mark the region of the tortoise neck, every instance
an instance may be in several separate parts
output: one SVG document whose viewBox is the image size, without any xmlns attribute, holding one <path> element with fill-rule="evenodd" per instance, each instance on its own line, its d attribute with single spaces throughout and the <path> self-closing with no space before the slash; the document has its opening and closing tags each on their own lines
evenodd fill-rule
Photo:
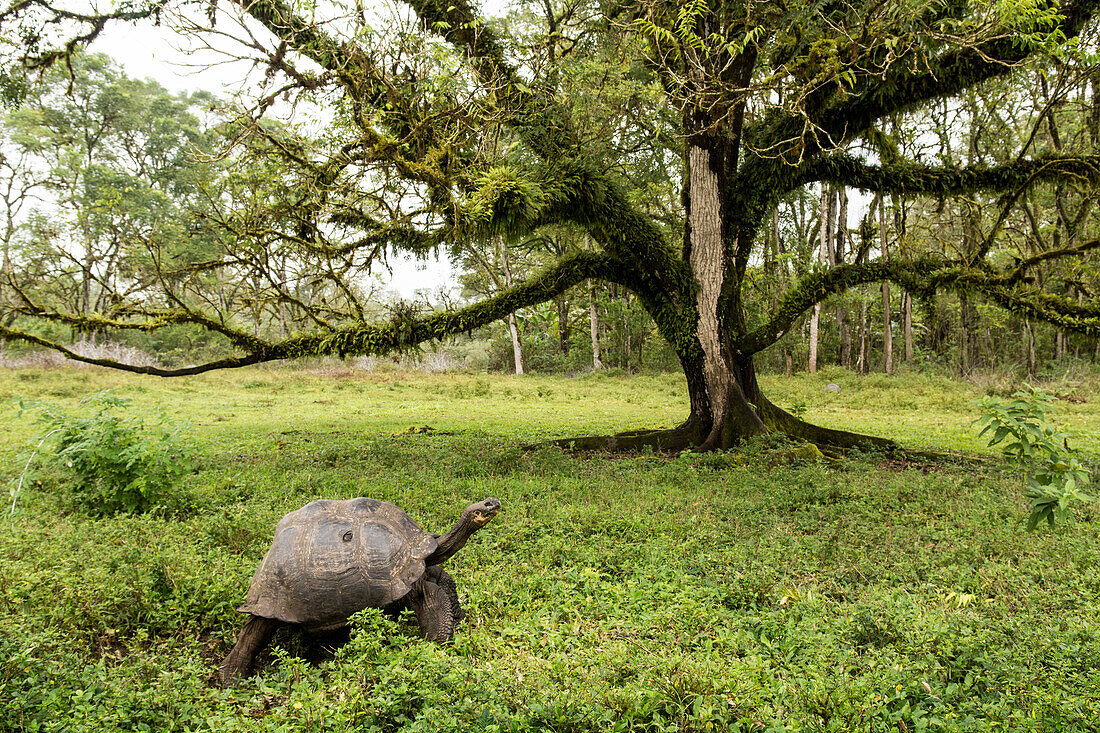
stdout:
<svg viewBox="0 0 1100 733">
<path fill-rule="evenodd" d="M 464 547 L 471 535 L 481 527 L 469 518 L 468 512 L 464 512 L 452 529 L 444 535 L 440 536 L 437 541 L 437 549 L 425 559 L 425 564 L 429 566 L 438 565 L 446 561 Z"/>
</svg>

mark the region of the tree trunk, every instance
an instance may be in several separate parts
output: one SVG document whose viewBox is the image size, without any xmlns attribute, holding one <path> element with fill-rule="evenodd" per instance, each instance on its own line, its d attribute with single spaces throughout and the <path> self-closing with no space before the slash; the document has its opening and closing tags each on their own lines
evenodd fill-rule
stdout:
<svg viewBox="0 0 1100 733">
<path fill-rule="evenodd" d="M 1080 359 L 1081 338 L 1077 337 L 1075 345 L 1075 359 Z M 1083 292 L 1079 289 L 1077 291 L 1077 301 L 1079 306 L 1083 305 L 1084 296 Z"/>
<path fill-rule="evenodd" d="M 703 353 L 701 367 L 711 425 L 709 434 L 702 448 L 729 448 L 744 435 L 764 432 L 764 425 L 748 403 L 743 388 L 736 378 L 728 334 L 728 316 L 719 308 L 728 267 L 719 174 L 722 169 L 721 150 L 693 142 L 689 154 L 689 199 L 690 265 L 698 285 L 695 304 L 698 315 L 697 334 Z"/>
<path fill-rule="evenodd" d="M 510 313 L 508 317 L 508 325 L 512 343 L 515 372 L 516 375 L 523 375 L 524 371 L 522 350 L 522 346 L 514 313 Z"/>
<path fill-rule="evenodd" d="M 891 312 L 890 291 L 889 282 L 883 281 L 882 286 L 883 320 L 883 338 L 884 370 L 887 375 L 893 374 L 893 354 Z M 879 197 L 879 231 L 881 256 L 884 261 L 888 256 L 888 241 L 886 225 L 885 204 L 885 197 Z"/>
<path fill-rule="evenodd" d="M 600 328 L 595 290 L 593 283 L 589 280 L 589 297 L 590 301 L 589 306 L 590 334 L 591 338 L 593 362 L 593 370 L 598 371 L 603 369 L 600 351 L 600 336 L 599 332 Z"/>
<path fill-rule="evenodd" d="M 508 323 L 513 349 L 515 373 L 519 376 L 524 374 L 522 346 L 516 320 L 515 313 L 508 314 Z M 501 259 L 505 277 L 505 283 L 508 288 L 512 288 L 512 279 L 506 244 L 502 240 L 500 243 Z"/>
<path fill-rule="evenodd" d="M 912 319 L 912 297 L 910 293 L 906 292 L 903 296 L 903 328 L 904 350 L 904 357 L 907 364 L 911 363 L 913 359 L 913 342 Z"/>
<path fill-rule="evenodd" d="M 623 367 L 626 372 L 630 374 L 630 365 L 632 354 L 632 345 L 630 321 L 630 290 L 624 290 L 622 297 L 623 301 L 622 318 L 623 350 Z"/>
<path fill-rule="evenodd" d="M 959 339 L 960 345 L 961 363 L 960 368 L 962 377 L 969 376 L 972 368 L 971 347 L 971 326 L 969 316 L 969 303 L 967 295 L 961 292 L 959 296 L 960 308 L 960 335 Z"/>
<path fill-rule="evenodd" d="M 868 344 L 867 313 L 866 295 L 865 289 L 861 287 L 861 304 L 860 323 L 858 345 L 858 355 L 856 365 L 858 373 L 862 375 L 868 372 L 869 351 Z"/>
<path fill-rule="evenodd" d="M 848 222 L 848 198 L 845 188 L 840 188 L 837 192 L 838 203 L 835 230 L 835 243 L 831 265 L 835 267 L 845 262 L 845 241 L 847 236 Z M 846 368 L 852 368 L 852 340 L 847 307 L 842 299 L 838 298 L 835 314 L 841 346 L 839 357 L 839 363 Z"/>
<path fill-rule="evenodd" d="M 593 281 L 588 281 L 590 331 L 593 361 L 593 371 L 599 371 L 603 369 L 600 353 L 600 324 L 598 314 L 596 292 Z M 590 237 L 586 233 L 584 247 L 585 251 L 589 251 L 591 247 Z"/>
<path fill-rule="evenodd" d="M 1026 357 L 1027 373 L 1029 377 L 1034 377 L 1036 373 L 1037 362 L 1036 355 L 1036 347 L 1033 328 L 1029 319 L 1025 319 L 1025 327 L 1024 325 L 1026 347 L 1027 349 Z"/>
<path fill-rule="evenodd" d="M 823 265 L 829 264 L 831 246 L 830 241 L 831 198 L 828 186 L 823 184 L 821 192 L 819 208 L 819 237 L 818 256 Z M 821 308 L 820 304 L 815 304 L 811 315 L 810 324 L 808 370 L 812 374 L 817 372 L 818 358 L 819 325 Z"/>
<path fill-rule="evenodd" d="M 809 344 L 808 367 L 808 373 L 815 374 L 817 370 L 819 325 L 820 313 L 820 304 L 815 304 L 811 316 L 809 330 Z"/>
<path fill-rule="evenodd" d="M 564 296 L 555 299 L 557 309 L 558 319 L 559 350 L 563 357 L 568 357 L 570 348 L 570 333 L 568 317 L 568 302 Z"/>
</svg>

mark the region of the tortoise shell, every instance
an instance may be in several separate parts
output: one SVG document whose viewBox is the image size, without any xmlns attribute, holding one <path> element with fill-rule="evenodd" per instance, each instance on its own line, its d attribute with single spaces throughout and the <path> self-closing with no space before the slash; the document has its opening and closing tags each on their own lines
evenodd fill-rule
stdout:
<svg viewBox="0 0 1100 733">
<path fill-rule="evenodd" d="M 425 560 L 437 547 L 436 535 L 425 532 L 402 510 L 394 504 L 367 498 L 347 500 L 316 500 L 282 518 L 276 528 L 272 544 L 255 573 L 244 603 L 238 610 L 258 616 L 301 625 L 309 631 L 326 631 L 344 626 L 349 615 L 368 607 L 383 607 L 404 597 L 425 573 Z"/>
</svg>

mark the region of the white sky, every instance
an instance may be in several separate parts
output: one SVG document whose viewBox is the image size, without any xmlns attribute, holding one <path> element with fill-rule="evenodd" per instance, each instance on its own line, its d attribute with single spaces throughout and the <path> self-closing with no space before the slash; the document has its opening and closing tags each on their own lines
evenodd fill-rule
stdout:
<svg viewBox="0 0 1100 733">
<path fill-rule="evenodd" d="M 92 52 L 104 53 L 115 59 L 129 76 L 140 79 L 153 79 L 172 92 L 204 90 L 228 97 L 246 87 L 249 64 L 241 62 L 234 64 L 218 63 L 224 59 L 209 51 L 192 52 L 183 36 L 164 26 L 143 25 L 109 28 L 88 50 Z M 391 291 L 407 301 L 426 298 L 437 303 L 441 290 L 457 297 L 457 272 L 444 253 L 439 260 L 417 261 L 411 256 L 391 257 L 392 276 L 377 275 L 383 291 Z"/>
</svg>

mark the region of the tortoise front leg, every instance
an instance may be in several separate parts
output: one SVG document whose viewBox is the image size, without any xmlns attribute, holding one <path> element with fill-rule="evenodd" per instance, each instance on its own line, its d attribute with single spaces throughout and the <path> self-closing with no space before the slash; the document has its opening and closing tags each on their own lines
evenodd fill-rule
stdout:
<svg viewBox="0 0 1100 733">
<path fill-rule="evenodd" d="M 255 655 L 267 645 L 276 630 L 283 622 L 258 616 L 252 615 L 242 628 L 234 646 L 218 668 L 218 677 L 222 686 L 229 687 L 234 685 L 251 671 Z"/>
<path fill-rule="evenodd" d="M 456 626 L 465 618 L 466 614 L 461 607 L 458 596 L 456 583 L 450 575 L 439 566 L 431 566 L 426 569 L 426 575 L 427 579 L 439 586 L 446 592 L 451 604 L 453 619 Z"/>
<path fill-rule="evenodd" d="M 424 577 L 408 595 L 408 603 L 416 615 L 423 637 L 429 641 L 446 642 L 453 638 L 454 618 L 450 599 L 446 590 Z"/>
</svg>

